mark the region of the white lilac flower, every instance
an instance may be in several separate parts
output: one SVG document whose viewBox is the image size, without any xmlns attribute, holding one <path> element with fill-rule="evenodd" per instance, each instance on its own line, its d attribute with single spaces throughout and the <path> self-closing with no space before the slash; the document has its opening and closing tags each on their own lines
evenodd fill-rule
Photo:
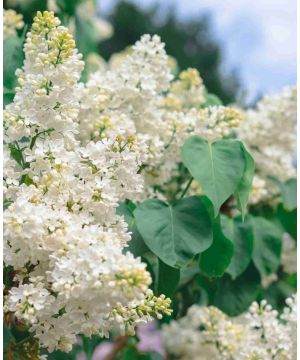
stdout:
<svg viewBox="0 0 300 360">
<path fill-rule="evenodd" d="M 296 242 L 288 233 L 284 233 L 283 236 L 283 243 L 281 257 L 281 264 L 285 272 L 290 274 L 298 272 L 297 271 L 297 253 Z"/>
<path fill-rule="evenodd" d="M 246 314 L 244 315 L 244 319 L 242 320 L 247 328 L 248 335 L 245 341 L 245 346 L 241 353 L 247 359 L 255 359 L 256 354 L 263 352 L 265 353 L 265 359 L 279 359 L 294 360 L 293 354 L 291 351 L 294 345 L 287 331 L 288 325 L 281 322 L 277 311 L 273 309 L 271 305 L 269 305 L 265 299 L 259 303 L 253 303 Z"/>
<path fill-rule="evenodd" d="M 222 360 L 296 360 L 296 295 L 286 300 L 287 306 L 280 317 L 265 300 L 259 304 L 255 302 L 251 306 L 247 312 L 236 318 L 230 318 L 219 310 L 212 306 L 206 307 L 202 307 L 195 305 L 189 308 L 186 316 L 167 325 L 163 325 L 162 333 L 165 350 L 170 354 L 181 360 L 207 360 L 211 359 Z"/>
<path fill-rule="evenodd" d="M 22 29 L 24 25 L 23 18 L 22 14 L 17 14 L 15 10 L 11 9 L 4 9 L 3 12 L 3 36 L 4 40 L 8 38 L 17 34 L 16 30 Z"/>
<path fill-rule="evenodd" d="M 202 308 L 194 304 L 188 311 L 186 316 L 178 321 L 178 326 L 175 322 L 171 322 L 170 329 L 171 333 L 170 335 L 168 326 L 163 326 L 163 337 L 167 350 L 178 355 L 180 359 L 208 359 L 212 357 L 216 359 L 233 359 L 239 351 L 243 328 L 231 321 L 228 317 L 215 307 L 210 307 Z M 180 340 L 178 339 L 183 333 L 183 338 Z M 171 350 L 174 345 L 174 352 Z M 177 335 L 174 334 L 177 330 Z M 175 332 L 176 327 L 178 327 Z"/>
<path fill-rule="evenodd" d="M 293 165 L 293 157 L 296 146 L 296 125 L 297 107 L 296 102 L 297 96 L 297 92 L 296 88 L 284 88 L 280 94 L 271 97 L 264 97 L 258 104 L 256 109 L 246 111 L 246 120 L 242 123 L 238 133 L 239 137 L 245 144 L 255 161 L 256 173 L 261 182 L 255 181 L 253 192 L 250 198 L 250 202 L 255 203 L 269 199 L 278 193 L 278 190 L 269 179 L 269 177 L 274 177 L 281 181 L 284 181 L 296 175 L 296 171 Z M 259 185 L 260 191 L 256 191 Z"/>
<path fill-rule="evenodd" d="M 281 319 L 283 320 L 286 327 L 287 335 L 289 337 L 290 345 L 289 352 L 290 350 L 290 358 L 292 359 L 296 359 L 297 357 L 297 295 L 293 295 L 293 296 L 287 299 L 286 301 L 286 305 L 287 305 L 284 309 L 282 316 L 281 314 Z"/>
<path fill-rule="evenodd" d="M 253 205 L 258 203 L 263 200 L 268 199 L 269 195 L 269 193 L 267 189 L 266 180 L 257 175 L 254 175 L 252 183 L 252 186 L 249 198 L 249 204 Z"/>
<path fill-rule="evenodd" d="M 8 205 L 4 213 L 4 263 L 14 268 L 16 285 L 8 290 L 4 310 L 14 312 L 17 318 L 26 322 L 41 345 L 52 351 L 56 349 L 70 351 L 78 334 L 107 336 L 112 329 L 118 328 L 121 332 L 133 334 L 136 324 L 170 313 L 170 298 L 156 297 L 147 289 L 152 280 L 144 264 L 125 249 L 130 238 L 124 218 L 115 213 L 119 203 L 142 192 L 143 188 L 143 178 L 139 171 L 147 155 L 147 146 L 144 139 L 134 133 L 116 128 L 103 136 L 81 142 L 78 118 L 83 85 L 78 83 L 83 65 L 72 37 L 51 12 L 37 13 L 25 44 L 25 60 L 23 69 L 18 72 L 20 86 L 12 104 L 5 108 L 5 198 Z"/>
</svg>

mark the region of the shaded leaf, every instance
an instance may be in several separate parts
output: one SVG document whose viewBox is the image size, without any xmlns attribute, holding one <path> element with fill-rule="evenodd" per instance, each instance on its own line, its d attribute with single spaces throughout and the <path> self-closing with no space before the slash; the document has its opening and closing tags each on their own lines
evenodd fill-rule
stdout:
<svg viewBox="0 0 300 360">
<path fill-rule="evenodd" d="M 12 98 L 14 91 L 14 89 L 17 85 L 17 78 L 15 72 L 17 69 L 22 67 L 24 58 L 23 45 L 24 39 L 20 37 L 16 36 L 12 36 L 5 40 L 3 44 L 3 84 L 6 89 L 6 94 Z M 7 97 L 5 101 L 8 101 Z"/>
<path fill-rule="evenodd" d="M 11 342 L 15 342 L 15 339 L 13 335 L 7 325 L 3 321 L 3 349 L 4 351 L 8 349 L 10 347 L 11 343 Z"/>
<path fill-rule="evenodd" d="M 176 289 L 180 279 L 180 270 L 176 268 L 170 266 L 164 263 L 163 261 L 159 260 L 158 273 L 157 289 L 156 292 L 158 294 L 163 294 L 169 297 L 172 297 Z"/>
<path fill-rule="evenodd" d="M 87 19 L 82 19 L 82 17 L 76 15 L 75 20 L 76 28 L 76 32 L 75 36 L 77 48 L 78 48 L 79 52 L 86 56 L 91 52 L 93 52 L 97 53 L 98 51 L 97 45 L 99 41 L 96 30 L 91 20 Z"/>
<path fill-rule="evenodd" d="M 282 204 L 279 204 L 278 208 L 277 209 L 277 216 L 282 226 L 286 232 L 288 232 L 295 240 L 297 237 L 297 209 L 290 211 L 285 210 Z"/>
<path fill-rule="evenodd" d="M 282 242 L 282 237 L 283 233 L 279 226 L 275 223 L 267 220 L 261 217 L 252 217 L 251 221 L 253 229 L 254 241 L 253 257 L 253 261 L 257 269 L 262 277 L 269 275 L 272 273 L 276 272 L 280 262 L 280 258 Z"/>
<path fill-rule="evenodd" d="M 293 178 L 288 180 L 285 183 L 281 183 L 280 188 L 281 188 L 281 192 L 284 208 L 289 211 L 294 210 L 297 206 L 297 179 Z"/>
<path fill-rule="evenodd" d="M 79 4 L 83 2 L 83 0 L 56 0 L 56 4 L 60 9 L 62 12 L 67 14 L 70 16 L 74 16 L 76 12 L 76 9 Z"/>
<path fill-rule="evenodd" d="M 222 229 L 226 237 L 232 241 L 234 245 L 234 250 L 230 265 L 225 272 L 229 273 L 232 277 L 234 279 L 243 273 L 248 266 L 250 262 L 252 257 L 253 247 L 253 234 L 250 221 L 242 222 L 239 218 L 233 219 L 225 216 L 221 216 Z"/>
<path fill-rule="evenodd" d="M 204 303 L 205 306 L 213 303 L 214 296 L 216 289 L 217 284 L 218 286 L 219 278 L 210 278 L 201 274 L 200 274 L 196 276 L 196 282 L 201 289 L 202 289 L 202 294 L 201 292 L 202 297 L 201 302 L 204 302 L 206 296 L 207 302 L 206 304 Z"/>
<path fill-rule="evenodd" d="M 260 290 L 260 278 L 259 274 L 251 263 L 247 270 L 240 276 L 233 281 L 230 276 L 225 274 L 225 276 L 219 280 L 219 282 L 214 298 L 214 305 L 216 306 L 227 314 L 231 316 L 236 316 L 247 310 L 251 303 L 256 300 Z"/>
<path fill-rule="evenodd" d="M 200 259 L 199 266 L 201 270 L 209 276 L 222 276 L 229 265 L 233 254 L 233 245 L 231 241 L 224 235 L 221 228 L 220 221 L 219 217 L 214 221 L 213 228 L 213 242 L 210 248 L 209 248 L 201 254 Z"/>
<path fill-rule="evenodd" d="M 185 267 L 181 269 L 180 274 L 180 279 L 179 286 L 182 286 L 187 283 L 198 274 L 200 273 L 199 268 L 198 261 L 193 261 L 192 263 Z"/>
<path fill-rule="evenodd" d="M 235 192 L 235 197 L 237 201 L 237 206 L 238 208 L 241 212 L 243 218 L 243 220 L 245 215 L 249 196 L 251 190 L 253 177 L 254 176 L 255 166 L 254 161 L 250 154 L 247 151 L 243 145 L 242 143 L 241 146 L 244 155 L 245 161 L 245 167 L 243 176 Z"/>
<path fill-rule="evenodd" d="M 267 289 L 263 289 L 261 297 L 262 299 L 266 299 L 274 308 L 281 309 L 285 306 L 286 306 L 286 299 L 295 293 L 296 289 L 291 287 L 291 286 L 282 280 L 278 280 L 280 281 L 273 282 Z"/>
</svg>

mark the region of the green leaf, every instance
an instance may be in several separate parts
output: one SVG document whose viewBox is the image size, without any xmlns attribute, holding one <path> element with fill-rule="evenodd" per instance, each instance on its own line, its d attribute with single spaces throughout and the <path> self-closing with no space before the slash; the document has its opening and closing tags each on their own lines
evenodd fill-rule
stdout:
<svg viewBox="0 0 300 360">
<path fill-rule="evenodd" d="M 164 357 L 160 354 L 156 352 L 151 352 L 147 354 L 149 356 L 149 360 L 164 360 Z"/>
<path fill-rule="evenodd" d="M 213 243 L 210 248 L 209 248 L 201 254 L 200 259 L 199 266 L 201 270 L 209 276 L 213 277 L 218 276 L 222 276 L 229 265 L 233 254 L 233 245 L 231 241 L 226 237 L 224 235 L 221 228 L 220 221 L 219 217 L 214 221 L 213 228 Z"/>
<path fill-rule="evenodd" d="M 3 204 L 3 210 L 6 210 L 9 206 L 9 205 L 13 203 L 13 201 L 9 199 L 4 199 Z"/>
<path fill-rule="evenodd" d="M 226 237 L 232 241 L 234 245 L 234 250 L 232 259 L 230 264 L 226 271 L 234 279 L 243 273 L 248 266 L 251 260 L 253 248 L 253 234 L 250 221 L 241 222 L 239 218 L 232 219 L 225 216 L 221 216 L 222 229 Z"/>
<path fill-rule="evenodd" d="M 46 0 L 27 0 L 25 1 L 18 1 L 18 7 L 17 12 L 22 14 L 23 15 L 25 24 L 33 23 L 32 22 L 33 18 L 38 10 L 42 12 L 47 9 L 47 5 L 48 1 Z"/>
<path fill-rule="evenodd" d="M 284 208 L 289 211 L 294 210 L 297 206 L 297 181 L 295 178 L 291 178 L 284 183 L 281 183 L 281 194 L 283 202 Z"/>
<path fill-rule="evenodd" d="M 237 202 L 237 206 L 238 208 L 241 212 L 243 219 L 244 219 L 245 214 L 249 196 L 251 190 L 253 177 L 254 176 L 255 166 L 254 161 L 250 154 L 247 151 L 243 145 L 242 143 L 241 146 L 244 155 L 245 161 L 245 167 L 243 176 L 240 182 L 236 191 L 235 190 L 235 195 Z"/>
<path fill-rule="evenodd" d="M 139 360 L 139 355 L 137 349 L 134 347 L 126 347 L 122 350 L 120 359 L 125 360 Z"/>
<path fill-rule="evenodd" d="M 82 17 L 76 15 L 75 20 L 76 28 L 76 32 L 75 36 L 77 48 L 78 48 L 79 52 L 83 54 L 83 56 L 87 56 L 89 53 L 93 52 L 97 53 L 98 51 L 97 44 L 98 46 L 99 39 L 95 28 L 92 22 L 88 19 L 82 19 Z"/>
<path fill-rule="evenodd" d="M 28 175 L 29 174 L 26 174 L 22 176 L 21 179 L 21 184 L 24 183 L 28 186 L 35 183 L 34 182 Z"/>
<path fill-rule="evenodd" d="M 14 97 L 15 93 L 13 90 L 9 90 L 3 89 L 3 108 L 5 108 L 5 106 L 12 102 L 13 102 Z"/>
<path fill-rule="evenodd" d="M 15 340 L 15 339 L 13 335 L 10 330 L 5 323 L 4 321 L 3 324 L 3 349 L 4 351 L 8 349 L 10 346 L 12 341 L 14 344 Z"/>
<path fill-rule="evenodd" d="M 201 108 L 203 108 L 211 106 L 218 106 L 223 105 L 221 99 L 215 95 L 210 93 L 205 92 L 204 97 L 205 97 L 205 101 L 202 105 L 201 103 Z"/>
<path fill-rule="evenodd" d="M 133 255 L 138 256 L 142 256 L 145 252 L 149 251 L 149 250 L 139 232 L 136 226 L 136 222 L 134 216 L 133 217 L 133 212 L 136 207 L 136 206 L 133 202 L 129 201 L 128 203 L 124 202 L 125 203 L 121 203 L 117 209 L 117 214 L 119 215 L 123 215 L 128 225 L 128 231 L 132 233 L 131 235 L 131 239 L 128 243 L 128 247 L 124 248 L 125 251 L 130 251 Z"/>
<path fill-rule="evenodd" d="M 70 16 L 74 16 L 76 11 L 77 6 L 82 2 L 84 1 L 82 0 L 56 0 L 56 3 L 62 12 L 67 14 Z"/>
<path fill-rule="evenodd" d="M 214 305 L 216 306 L 227 314 L 231 316 L 236 316 L 247 310 L 250 305 L 257 297 L 260 290 L 260 279 L 259 275 L 257 271 L 251 263 L 247 270 L 240 276 L 236 279 L 232 280 L 230 276 L 225 274 L 225 276 L 219 280 L 219 282 L 214 298 Z"/>
<path fill-rule="evenodd" d="M 163 261 L 159 260 L 158 275 L 157 288 L 156 293 L 159 294 L 164 294 L 169 297 L 172 297 L 175 291 L 180 279 L 180 270 L 176 268 L 170 266 L 164 263 Z"/>
<path fill-rule="evenodd" d="M 180 280 L 179 285 L 180 287 L 183 286 L 191 281 L 194 277 L 200 273 L 199 268 L 198 259 L 195 259 L 192 263 L 185 267 L 181 269 L 180 274 Z"/>
<path fill-rule="evenodd" d="M 150 251 L 147 251 L 141 258 L 142 262 L 146 264 L 146 269 L 150 274 L 152 281 L 152 283 L 150 284 L 150 288 L 156 295 L 158 278 L 159 266 L 159 260 L 157 256 Z"/>
<path fill-rule="evenodd" d="M 5 287 L 10 288 L 13 286 L 13 282 L 12 280 L 14 276 L 12 275 L 14 272 L 13 267 L 9 265 L 7 266 L 4 265 L 3 270 L 3 282 L 5 286 Z"/>
<path fill-rule="evenodd" d="M 8 145 L 10 150 L 10 154 L 13 159 L 23 168 L 24 168 L 25 164 L 22 151 L 17 144 L 12 143 Z"/>
<path fill-rule="evenodd" d="M 136 220 L 137 227 L 146 244 L 162 261 L 170 266 L 180 267 L 187 264 L 195 255 L 200 253 L 207 249 L 212 243 L 212 226 L 210 217 L 204 205 L 198 196 L 184 198 L 176 203 L 172 206 L 164 202 L 157 199 L 153 199 L 147 200 L 137 207 L 134 212 L 134 216 Z"/>
<path fill-rule="evenodd" d="M 273 282 L 267 289 L 263 289 L 262 294 L 262 298 L 267 300 L 269 304 L 273 307 L 278 309 L 282 308 L 287 305 L 286 304 L 286 299 L 295 293 L 296 289 L 294 289 L 287 284 L 287 283 L 282 280 L 278 280 L 280 281 Z"/>
<path fill-rule="evenodd" d="M 199 289 L 199 297 L 197 303 L 204 306 L 208 306 L 208 305 L 213 303 L 214 295 L 217 286 L 219 281 L 219 278 L 211 278 L 207 277 L 202 274 L 198 274 L 195 279 L 197 285 Z"/>
<path fill-rule="evenodd" d="M 236 190 L 241 181 L 244 172 L 245 164 L 244 156 L 240 142 L 231 140 L 219 140 L 210 144 L 208 141 L 197 136 L 191 136 L 185 143 L 182 149 L 182 156 L 183 162 L 191 174 L 200 184 L 205 193 L 212 202 L 214 206 L 214 213 L 217 217 L 221 206 Z"/>
<path fill-rule="evenodd" d="M 82 346 L 87 359 L 88 360 L 92 360 L 93 350 L 93 345 L 90 339 L 82 335 L 81 338 L 82 342 Z"/>
<path fill-rule="evenodd" d="M 142 261 L 147 264 L 147 269 L 149 272 L 153 281 L 151 288 L 156 295 L 164 294 L 169 297 L 172 297 L 179 283 L 180 277 L 180 269 L 176 268 L 170 266 L 161 261 L 156 255 L 149 251 L 142 257 Z"/>
<path fill-rule="evenodd" d="M 74 345 L 73 346 L 71 352 L 67 353 L 66 353 L 62 351 L 54 351 L 50 353 L 46 352 L 46 351 L 42 351 L 42 353 L 45 352 L 45 355 L 47 355 L 47 360 L 74 360 L 78 357 L 79 357 L 80 352 L 82 355 L 82 350 L 80 346 L 76 344 Z"/>
<path fill-rule="evenodd" d="M 288 275 L 287 274 L 286 282 L 290 287 L 296 290 L 297 290 L 297 273 L 293 273 Z"/>
<path fill-rule="evenodd" d="M 281 224 L 285 231 L 289 233 L 294 239 L 297 239 L 297 210 L 295 209 L 291 211 L 288 211 L 284 209 L 283 204 L 279 204 L 278 208 L 277 209 L 277 216 Z"/>
<path fill-rule="evenodd" d="M 12 93 L 14 93 L 14 89 L 17 85 L 17 78 L 15 72 L 17 69 L 22 67 L 24 58 L 23 47 L 23 43 L 24 39 L 16 36 L 12 36 L 5 40 L 3 44 L 3 76 L 4 74 L 3 84 L 5 88 L 5 93 L 9 93 L 12 98 Z"/>
<path fill-rule="evenodd" d="M 253 257 L 253 261 L 257 269 L 262 277 L 269 275 L 272 273 L 276 272 L 280 262 L 281 249 L 282 243 L 282 238 L 283 232 L 278 225 L 261 217 L 252 217 L 251 221 L 253 229 L 254 241 Z"/>
</svg>

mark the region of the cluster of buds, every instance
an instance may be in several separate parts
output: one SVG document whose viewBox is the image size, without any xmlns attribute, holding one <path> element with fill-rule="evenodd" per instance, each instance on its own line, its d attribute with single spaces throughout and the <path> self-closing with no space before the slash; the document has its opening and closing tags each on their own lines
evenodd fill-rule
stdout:
<svg viewBox="0 0 300 360">
<path fill-rule="evenodd" d="M 42 14 L 39 10 L 34 18 L 34 21 L 32 25 L 31 31 L 33 34 L 42 35 L 46 37 L 49 33 L 52 30 L 56 29 L 60 24 L 60 20 L 56 17 L 55 17 L 53 12 L 44 11 Z"/>
<path fill-rule="evenodd" d="M 117 274 L 115 276 L 119 286 L 127 291 L 131 292 L 136 288 L 142 291 L 143 292 L 147 291 L 148 287 L 151 283 L 151 278 L 149 272 L 145 271 L 145 269 L 141 269 L 135 268 L 137 269 L 128 270 L 124 269 L 124 271 Z"/>
<path fill-rule="evenodd" d="M 75 47 L 75 42 L 71 34 L 70 34 L 66 31 L 62 31 L 55 35 L 49 42 L 49 47 L 52 51 L 49 54 L 52 64 L 56 65 L 61 63 L 72 55 L 73 51 Z"/>
<path fill-rule="evenodd" d="M 182 111 L 184 107 L 190 108 L 198 105 L 204 102 L 204 87 L 202 79 L 197 69 L 191 68 L 186 69 L 179 74 L 179 79 L 171 83 L 170 90 L 164 100 L 163 104 L 166 108 L 171 110 Z"/>
<path fill-rule="evenodd" d="M 243 119 L 241 112 L 234 108 L 221 106 L 219 107 L 212 107 L 208 110 L 210 110 L 210 116 L 211 122 L 215 132 L 222 136 L 222 137 L 226 137 L 230 136 L 233 130 L 239 127 Z"/>
<path fill-rule="evenodd" d="M 120 304 L 117 305 L 111 313 L 109 318 L 110 322 L 114 320 L 123 325 L 123 329 L 120 327 L 124 333 L 121 335 L 129 335 L 131 336 L 135 334 L 135 328 L 138 323 L 142 322 L 151 321 L 155 317 L 162 320 L 163 314 L 170 316 L 172 312 L 170 308 L 171 303 L 171 299 L 166 297 L 165 295 L 161 295 L 158 297 L 153 294 L 152 290 L 148 289 L 145 297 L 142 303 L 137 305 L 133 304 L 130 306 L 126 307 Z"/>
</svg>

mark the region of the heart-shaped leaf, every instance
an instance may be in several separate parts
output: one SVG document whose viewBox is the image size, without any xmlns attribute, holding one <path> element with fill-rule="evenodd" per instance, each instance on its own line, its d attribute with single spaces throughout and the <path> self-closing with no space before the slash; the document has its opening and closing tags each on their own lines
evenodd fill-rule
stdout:
<svg viewBox="0 0 300 360">
<path fill-rule="evenodd" d="M 153 199 L 147 200 L 137 207 L 134 212 L 134 216 L 136 220 L 137 227 L 146 244 L 162 261 L 170 266 L 182 266 L 186 264 L 196 255 L 206 250 L 212 243 L 212 225 L 210 217 L 206 208 L 199 197 L 194 196 L 185 198 L 179 201 L 172 206 L 158 199 Z"/>
<path fill-rule="evenodd" d="M 183 162 L 191 174 L 200 184 L 205 193 L 212 202 L 214 207 L 214 213 L 217 217 L 221 206 L 237 189 L 243 177 L 245 166 L 245 157 L 240 142 L 231 140 L 220 140 L 216 141 L 211 144 L 208 141 L 197 136 L 191 136 L 185 143 L 182 149 L 182 156 Z"/>
</svg>

